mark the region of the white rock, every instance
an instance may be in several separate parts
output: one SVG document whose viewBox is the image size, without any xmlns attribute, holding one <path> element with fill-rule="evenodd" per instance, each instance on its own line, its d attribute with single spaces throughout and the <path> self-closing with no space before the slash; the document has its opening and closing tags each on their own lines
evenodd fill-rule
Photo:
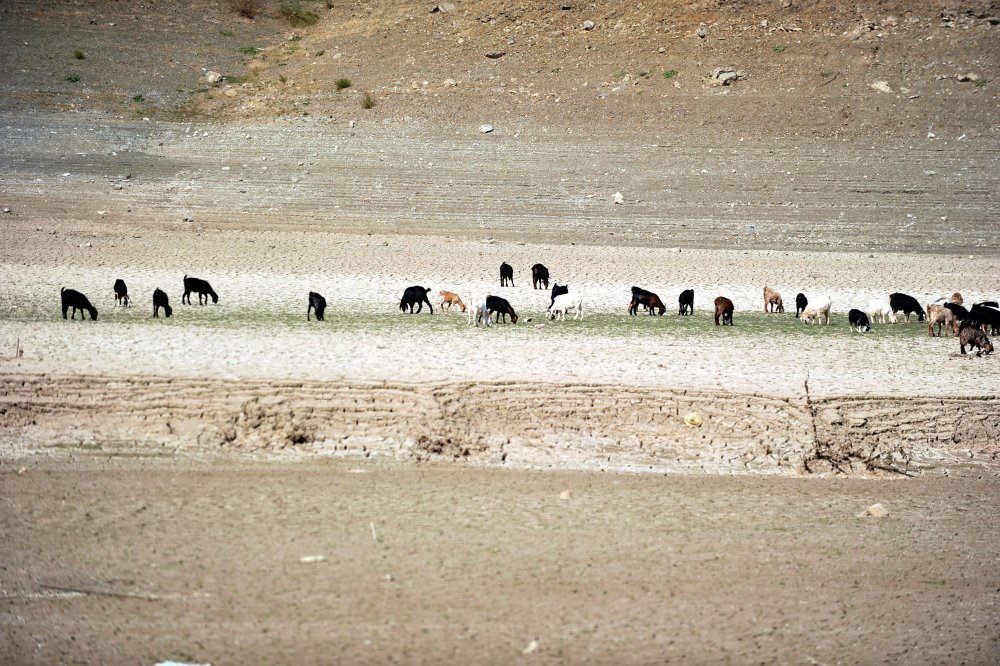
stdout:
<svg viewBox="0 0 1000 666">
<path fill-rule="evenodd" d="M 589 20 L 585 21 L 584 20 L 583 26 L 582 26 L 585 31 L 589 31 L 594 29 L 596 26 L 594 22 Z"/>
<path fill-rule="evenodd" d="M 883 80 L 879 80 L 870 84 L 870 87 L 874 90 L 884 93 L 893 93 L 893 90 L 887 81 Z"/>
<path fill-rule="evenodd" d="M 223 77 L 221 73 L 209 70 L 205 75 L 205 79 L 207 83 L 212 84 L 218 83 L 222 81 Z"/>
<path fill-rule="evenodd" d="M 624 200 L 623 196 L 621 192 L 616 192 L 613 196 L 613 203 L 620 205 L 624 204 Z"/>
<path fill-rule="evenodd" d="M 484 124 L 479 127 L 480 132 L 485 133 L 490 133 L 494 131 L 494 127 L 492 125 L 488 124 Z"/>
</svg>

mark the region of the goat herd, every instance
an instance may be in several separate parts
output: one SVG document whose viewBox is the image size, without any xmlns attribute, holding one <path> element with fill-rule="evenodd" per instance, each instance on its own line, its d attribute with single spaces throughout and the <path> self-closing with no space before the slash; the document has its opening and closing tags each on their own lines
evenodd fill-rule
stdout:
<svg viewBox="0 0 1000 666">
<path fill-rule="evenodd" d="M 871 300 L 866 311 L 853 308 L 847 313 L 851 331 L 870 332 L 872 321 L 895 323 L 900 312 L 908 323 L 912 314 L 921 322 L 927 321 L 929 335 L 941 335 L 943 327 L 950 329 L 959 340 L 961 354 L 966 354 L 966 348 L 975 349 L 977 356 L 993 352 L 993 345 L 986 336 L 987 328 L 992 335 L 1000 333 L 1000 310 L 996 301 L 983 301 L 966 310 L 961 294 L 956 292 L 948 299 L 940 299 L 923 309 L 916 299 L 903 293 L 891 293 L 887 301 Z M 468 326 L 491 325 L 509 320 L 516 324 L 518 316 L 509 301 L 499 296 L 484 294 L 469 294 L 464 300 L 454 292 L 443 290 L 439 292 L 439 309 L 449 309 L 454 306 L 468 314 Z M 583 317 L 584 295 L 570 291 L 569 286 L 556 283 L 551 287 L 551 299 L 546 314 L 547 320 L 565 319 L 567 313 L 574 313 L 574 319 L 579 320 Z M 832 299 L 825 296 L 811 303 L 803 293 L 797 293 L 795 317 L 804 322 L 829 324 Z M 640 306 L 650 315 L 664 315 L 667 308 L 657 294 L 633 285 L 628 311 L 630 315 L 637 315 Z M 75 290 L 61 288 L 62 313 L 64 320 L 72 307 L 72 320 L 78 311 L 89 312 L 92 320 L 97 320 L 98 312 L 85 295 Z M 191 304 L 191 294 L 197 294 L 200 306 L 211 298 L 213 303 L 218 303 L 218 295 L 207 281 L 185 275 L 182 303 Z M 412 286 L 405 289 L 399 305 L 401 312 L 420 313 L 425 303 L 433 313 L 433 306 L 428 298 L 429 288 Z M 727 297 L 719 296 L 714 299 L 714 325 L 733 325 L 734 303 Z M 763 295 L 764 313 L 784 313 L 783 301 L 780 293 L 765 285 Z M 311 291 L 308 298 L 307 321 L 314 313 L 318 321 L 323 321 L 327 304 L 324 296 Z M 549 271 L 543 264 L 535 264 L 531 268 L 533 289 L 549 289 Z M 158 288 L 153 293 L 153 317 L 158 317 L 161 308 L 168 318 L 173 314 L 167 294 Z M 678 297 L 679 316 L 692 315 L 694 311 L 694 290 L 685 288 Z M 116 305 L 129 306 L 131 302 L 125 282 L 118 278 L 113 285 Z M 500 267 L 500 287 L 514 287 L 514 268 L 505 262 Z"/>
</svg>

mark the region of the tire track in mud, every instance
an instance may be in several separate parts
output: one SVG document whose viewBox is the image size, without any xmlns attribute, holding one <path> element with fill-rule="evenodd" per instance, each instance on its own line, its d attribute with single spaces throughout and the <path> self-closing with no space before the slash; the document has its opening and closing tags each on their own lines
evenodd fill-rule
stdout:
<svg viewBox="0 0 1000 666">
<path fill-rule="evenodd" d="M 71 446 L 149 450 L 157 448 L 254 452 L 291 450 L 309 455 L 371 456 L 415 460 L 458 460 L 476 464 L 533 467 L 728 473 L 918 473 L 922 470 L 970 463 L 996 466 L 1000 452 L 1000 397 L 879 397 L 781 398 L 764 395 L 621 386 L 459 382 L 443 384 L 276 382 L 230 382 L 208 379 L 107 378 L 9 375 L 0 380 L 0 438 L 28 449 Z M 700 428 L 685 425 L 684 416 L 697 411 L 704 421 Z"/>
</svg>

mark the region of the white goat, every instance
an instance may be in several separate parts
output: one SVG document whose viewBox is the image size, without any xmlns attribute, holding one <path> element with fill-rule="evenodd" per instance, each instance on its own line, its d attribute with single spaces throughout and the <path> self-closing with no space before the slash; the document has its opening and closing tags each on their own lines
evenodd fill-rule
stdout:
<svg viewBox="0 0 1000 666">
<path fill-rule="evenodd" d="M 868 313 L 872 324 L 878 321 L 885 324 L 887 319 L 894 324 L 896 323 L 896 316 L 893 312 L 887 300 L 873 299 L 868 306 Z"/>
<path fill-rule="evenodd" d="M 825 296 L 814 301 L 812 307 L 807 308 L 801 315 L 801 320 L 805 323 L 812 323 L 813 317 L 818 324 L 822 318 L 824 324 L 829 324 L 830 311 L 832 304 L 832 298 Z"/>
<path fill-rule="evenodd" d="M 547 312 L 546 319 L 551 320 L 558 318 L 564 321 L 567 311 L 575 311 L 574 320 L 582 320 L 583 312 L 583 303 L 584 299 L 582 295 L 575 293 L 569 294 L 562 294 L 556 297 Z"/>
<path fill-rule="evenodd" d="M 470 296 L 466 299 L 466 303 L 468 318 L 468 326 L 478 326 L 481 320 L 487 328 L 492 325 L 492 318 L 487 309 L 487 297 L 485 296 Z"/>
</svg>

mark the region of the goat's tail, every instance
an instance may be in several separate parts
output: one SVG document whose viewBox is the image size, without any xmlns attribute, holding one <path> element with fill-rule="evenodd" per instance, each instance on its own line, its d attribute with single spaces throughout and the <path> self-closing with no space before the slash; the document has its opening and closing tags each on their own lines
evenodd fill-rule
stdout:
<svg viewBox="0 0 1000 666">
<path fill-rule="evenodd" d="M 65 287 L 61 287 L 60 292 L 61 295 L 65 290 Z"/>
</svg>

